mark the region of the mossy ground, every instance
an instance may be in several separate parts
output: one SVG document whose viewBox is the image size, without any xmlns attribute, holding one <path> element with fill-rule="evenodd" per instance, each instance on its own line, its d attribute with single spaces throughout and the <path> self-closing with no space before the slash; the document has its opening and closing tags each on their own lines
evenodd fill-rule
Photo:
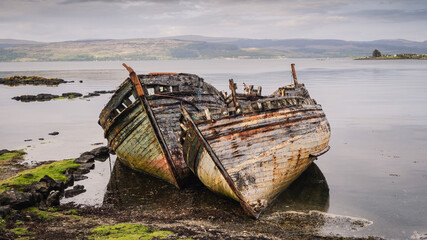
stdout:
<svg viewBox="0 0 427 240">
<path fill-rule="evenodd" d="M 59 210 L 55 208 L 49 208 L 45 210 L 42 210 L 36 207 L 29 207 L 22 211 L 31 215 L 32 215 L 37 218 L 43 220 L 51 220 L 59 218 L 64 218 L 73 220 L 77 220 L 82 219 L 81 217 L 77 215 L 77 211 L 73 209 L 67 210 Z"/>
<path fill-rule="evenodd" d="M 31 207 L 26 209 L 25 208 L 24 212 L 29 213 L 30 213 L 35 216 L 41 219 L 48 220 L 54 219 L 55 217 L 59 216 L 59 214 L 55 212 L 49 211 L 44 211 L 40 210 L 36 207 Z"/>
<path fill-rule="evenodd" d="M 64 181 L 68 180 L 66 176 L 64 175 L 65 171 L 69 168 L 77 168 L 81 165 L 73 163 L 74 159 L 70 159 L 68 160 L 64 160 L 51 163 L 39 166 L 33 169 L 29 169 L 21 172 L 15 176 L 4 180 L 0 180 L 0 192 L 5 191 L 8 187 L 16 185 L 26 185 L 31 184 L 39 181 L 43 176 L 47 175 L 55 180 L 59 180 Z"/>
<path fill-rule="evenodd" d="M 154 229 L 148 227 L 140 224 L 128 223 L 122 223 L 117 225 L 107 226 L 100 226 L 91 231 L 93 233 L 89 237 L 89 239 L 142 239 L 147 240 L 155 238 L 158 239 L 165 239 L 169 235 L 174 234 L 173 232 L 167 231 L 161 231 Z"/>
<path fill-rule="evenodd" d="M 67 239 L 149 239 L 244 239 L 255 240 L 270 239 L 344 239 L 381 239 L 369 236 L 364 238 L 342 237 L 338 235 L 326 236 L 320 232 L 312 231 L 320 226 L 313 223 L 312 219 L 306 224 L 299 218 L 292 221 L 287 218 L 288 223 L 279 225 L 263 220 L 256 221 L 249 218 L 241 218 L 222 212 L 217 212 L 222 216 L 212 217 L 213 211 L 186 211 L 187 215 L 163 212 L 152 213 L 138 209 L 132 210 L 121 210 L 107 206 L 99 207 L 84 207 L 71 204 L 65 204 L 56 208 L 50 208 L 43 210 L 36 208 L 30 208 L 20 211 L 14 211 L 4 219 L 0 219 L 0 239 L 54 239 L 58 240 Z M 78 214 L 69 214 L 74 212 Z"/>
<path fill-rule="evenodd" d="M 3 153 L 5 154 L 0 155 L 0 162 L 14 160 L 14 159 L 18 159 L 22 158 L 22 156 L 26 154 L 24 150 L 15 150 L 8 153 Z"/>
<path fill-rule="evenodd" d="M 18 227 L 11 230 L 14 234 L 21 236 L 24 235 L 28 235 L 28 233 L 29 233 L 27 228 L 24 228 Z"/>
</svg>

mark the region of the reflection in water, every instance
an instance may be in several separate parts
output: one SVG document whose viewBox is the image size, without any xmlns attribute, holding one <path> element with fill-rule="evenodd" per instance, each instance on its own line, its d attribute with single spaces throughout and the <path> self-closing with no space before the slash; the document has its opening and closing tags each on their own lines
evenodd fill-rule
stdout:
<svg viewBox="0 0 427 240">
<path fill-rule="evenodd" d="M 329 187 L 323 174 L 317 165 L 313 163 L 301 174 L 299 178 L 294 181 L 285 191 L 280 194 L 272 204 L 266 210 L 266 214 L 278 211 L 291 210 L 295 211 L 310 210 L 315 210 L 327 212 L 329 207 Z"/>
<path fill-rule="evenodd" d="M 280 194 L 270 206 L 266 209 L 264 214 L 261 219 L 264 222 L 279 228 L 287 232 L 308 232 L 317 234 L 321 233 L 324 227 L 328 222 L 325 218 L 322 212 L 326 212 L 329 208 L 329 188 L 325 178 L 318 166 L 314 162 L 301 174 L 299 178 L 294 181 L 285 191 Z"/>
<path fill-rule="evenodd" d="M 144 174 L 136 172 L 130 169 L 116 160 L 104 199 L 104 204 L 112 204 L 123 209 L 133 209 L 137 208 L 146 211 L 171 211 L 177 213 L 191 209 L 202 210 L 215 210 L 241 216 L 246 216 L 243 210 L 237 202 L 213 193 L 203 186 L 201 182 L 194 178 L 192 182 L 186 187 L 180 190 L 171 185 L 160 180 Z M 297 210 L 314 210 L 327 211 L 329 204 L 329 189 L 325 178 L 318 167 L 313 163 L 288 189 L 283 192 L 267 210 L 266 214 L 278 211 Z"/>
<path fill-rule="evenodd" d="M 229 212 L 236 215 L 245 215 L 239 204 L 224 197 L 215 194 L 208 190 L 201 182 L 194 178 L 188 186 L 180 190 L 168 183 L 148 175 L 134 171 L 121 163 L 122 162 L 116 160 L 104 199 L 104 204 L 112 204 L 122 209 L 136 209 L 148 212 L 166 211 L 175 214 L 186 213 L 190 210 L 214 210 L 218 207 L 222 211 Z"/>
</svg>

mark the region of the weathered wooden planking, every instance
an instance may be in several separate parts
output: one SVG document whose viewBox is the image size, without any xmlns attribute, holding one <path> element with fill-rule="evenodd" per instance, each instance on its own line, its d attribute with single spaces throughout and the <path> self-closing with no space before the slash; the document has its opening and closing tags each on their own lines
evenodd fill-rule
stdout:
<svg viewBox="0 0 427 240">
<path fill-rule="evenodd" d="M 150 76 L 142 75 L 141 80 L 145 85 L 149 93 L 151 88 L 153 94 L 146 96 L 161 132 L 176 168 L 181 179 L 186 178 L 191 173 L 186 164 L 183 158 L 181 145 L 178 140 L 180 133 L 180 128 L 179 121 L 180 113 L 179 106 L 184 105 L 192 112 L 200 111 L 209 107 L 217 110 L 223 104 L 223 100 L 218 91 L 213 87 L 206 83 L 202 79 L 195 75 L 189 74 L 178 74 L 180 75 L 164 76 L 155 80 Z M 173 90 L 180 90 L 174 93 Z M 156 88 L 161 85 L 161 89 Z"/>
<path fill-rule="evenodd" d="M 221 162 L 214 166 L 219 169 L 223 168 L 232 179 L 231 188 L 237 189 L 238 193 L 234 192 L 236 195 L 241 194 L 240 201 L 245 201 L 254 217 L 258 217 L 261 212 L 270 202 L 307 168 L 314 158 L 308 155 L 319 152 L 328 147 L 330 132 L 329 125 L 320 106 L 316 105 L 302 105 L 280 109 L 273 112 L 259 113 L 222 118 L 211 121 L 200 122 L 197 127 L 208 142 L 208 146 L 203 147 L 210 147 Z M 219 175 L 214 171 L 206 169 L 199 164 L 193 167 L 199 178 L 206 185 L 212 185 L 209 179 L 218 179 Z M 189 156 L 192 150 L 188 141 L 194 141 L 185 136 L 184 150 Z M 226 195 L 223 190 L 210 187 L 219 193 Z M 205 163 L 205 168 L 212 167 Z"/>
<path fill-rule="evenodd" d="M 100 114 L 99 118 L 99 122 L 100 124 L 104 129 L 109 127 L 104 126 L 108 123 L 108 122 L 113 120 L 115 116 L 112 116 L 112 113 L 117 109 L 119 105 L 122 105 L 123 101 L 129 97 L 132 91 L 132 85 L 129 79 L 126 79 L 118 88 Z"/>
<path fill-rule="evenodd" d="M 232 177 L 238 188 L 251 206 L 258 212 L 268 205 L 269 201 L 291 183 L 311 162 L 307 161 L 310 154 L 321 151 L 328 146 L 329 136 L 329 127 L 325 118 L 320 121 L 303 120 L 298 123 L 290 123 L 295 126 L 288 128 L 286 123 L 280 128 L 278 128 L 274 131 L 268 131 L 269 136 L 265 136 L 262 125 L 259 127 L 259 131 L 250 130 L 250 133 L 243 130 L 238 133 L 234 133 L 214 139 L 208 141 L 230 176 Z"/>
<path fill-rule="evenodd" d="M 142 84 L 144 94 L 136 100 L 130 98 L 132 94 L 135 98 L 136 94 L 132 89 L 131 83 L 128 79 L 120 86 L 100 115 L 100 125 L 104 128 L 105 136 L 109 140 L 109 145 L 116 153 L 121 161 L 132 168 L 145 172 L 165 180 L 177 186 L 191 173 L 183 159 L 181 146 L 178 140 L 180 132 L 179 118 L 180 114 L 179 107 L 183 104 L 193 112 L 209 108 L 218 109 L 223 103 L 223 98 L 217 90 L 197 76 L 190 74 L 157 74 L 155 75 L 139 75 L 139 80 Z"/>
<path fill-rule="evenodd" d="M 116 147 L 115 151 L 118 157 L 123 163 L 136 170 L 141 171 L 162 179 L 178 186 L 178 184 L 164 153 L 153 129 L 148 119 L 147 113 L 141 110 L 139 118 L 135 119 L 135 122 L 139 121 L 141 123 L 135 124 L 137 129 L 131 129 L 132 125 L 128 125 L 128 129 L 124 129 L 123 133 L 127 135 L 125 140 L 120 142 L 122 143 Z M 126 130 L 133 130 L 127 133 Z"/>
<path fill-rule="evenodd" d="M 184 145 L 183 146 L 184 157 L 187 163 L 195 174 L 200 178 L 205 185 L 213 191 L 232 198 L 239 201 L 244 209 L 251 215 L 255 215 L 256 214 L 247 203 L 246 199 L 242 195 L 236 188 L 236 187 L 232 180 L 211 148 L 200 132 L 186 109 L 182 107 L 181 109 L 182 113 L 182 118 L 180 119 L 187 127 Z M 199 172 L 203 174 L 199 176 Z M 198 146 L 195 149 L 194 146 Z"/>
<path fill-rule="evenodd" d="M 187 167 L 182 155 L 182 147 L 178 140 L 180 135 L 180 127 L 179 122 L 180 112 L 179 108 L 182 104 L 193 112 L 196 112 L 195 105 L 201 110 L 210 107 L 216 109 L 221 105 L 221 101 L 210 94 L 204 94 L 204 104 L 198 104 L 193 95 L 179 97 L 186 102 L 168 98 L 151 98 L 149 102 L 160 128 L 173 160 L 177 166 L 181 176 L 185 177 L 189 175 L 190 171 Z"/>
</svg>

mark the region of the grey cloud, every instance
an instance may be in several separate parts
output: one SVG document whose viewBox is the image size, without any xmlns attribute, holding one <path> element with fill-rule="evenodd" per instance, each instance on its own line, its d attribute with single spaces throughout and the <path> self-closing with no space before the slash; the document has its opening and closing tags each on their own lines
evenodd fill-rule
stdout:
<svg viewBox="0 0 427 240">
<path fill-rule="evenodd" d="M 370 1 L 366 0 L 287 0 L 169 0 L 63 0 L 0 0 L 0 38 L 19 38 L 31 40 L 54 41 L 96 38 L 140 38 L 190 34 L 225 37 L 272 38 L 335 38 L 349 40 L 370 40 L 384 38 L 407 38 L 417 40 L 427 40 L 427 32 L 416 30 L 427 25 L 425 5 L 422 1 L 414 1 L 409 4 L 405 1 L 397 0 Z M 397 26 L 392 29 L 386 27 L 390 22 Z"/>
<path fill-rule="evenodd" d="M 427 9 L 404 10 L 394 9 L 390 10 L 384 9 L 371 9 L 373 10 L 368 10 L 358 11 L 351 14 L 359 18 L 369 18 L 378 20 L 389 21 L 412 21 L 427 20 Z"/>
<path fill-rule="evenodd" d="M 86 3 L 96 2 L 101 3 L 151 3 L 162 4 L 174 2 L 179 2 L 179 0 L 63 0 L 58 3 L 63 4 L 67 4 Z"/>
</svg>

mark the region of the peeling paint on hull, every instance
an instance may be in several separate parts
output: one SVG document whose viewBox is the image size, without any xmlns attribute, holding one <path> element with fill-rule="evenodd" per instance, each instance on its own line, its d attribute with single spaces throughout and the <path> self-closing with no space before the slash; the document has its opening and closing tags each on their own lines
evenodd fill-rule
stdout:
<svg viewBox="0 0 427 240">
<path fill-rule="evenodd" d="M 183 108 L 182 110 L 183 118 L 182 122 L 186 124 L 187 131 L 183 137 L 184 141 L 183 147 L 184 157 L 189 167 L 207 187 L 213 191 L 239 201 L 246 211 L 257 219 L 260 214 L 278 194 L 288 187 L 315 159 L 314 155 L 328 149 L 330 134 L 330 126 L 320 105 L 315 104 L 315 100 L 307 99 L 289 101 L 284 98 L 278 98 L 265 104 L 272 108 L 254 111 L 250 103 L 246 105 L 243 114 L 225 117 L 218 117 L 213 120 L 195 121 L 191 115 Z M 281 102 L 288 105 L 280 105 Z"/>
<path fill-rule="evenodd" d="M 192 111 L 201 111 L 208 107 L 216 109 L 223 105 L 223 100 L 218 91 L 195 75 L 189 74 L 159 74 L 139 75 L 138 77 L 145 94 L 139 97 L 130 79 L 125 80 L 119 87 L 101 112 L 99 123 L 103 128 L 105 136 L 108 140 L 109 147 L 115 151 L 119 160 L 132 169 L 152 175 L 179 187 L 191 173 L 183 159 L 181 146 L 179 142 L 180 128 L 179 122 L 180 106 L 183 105 Z"/>
</svg>

